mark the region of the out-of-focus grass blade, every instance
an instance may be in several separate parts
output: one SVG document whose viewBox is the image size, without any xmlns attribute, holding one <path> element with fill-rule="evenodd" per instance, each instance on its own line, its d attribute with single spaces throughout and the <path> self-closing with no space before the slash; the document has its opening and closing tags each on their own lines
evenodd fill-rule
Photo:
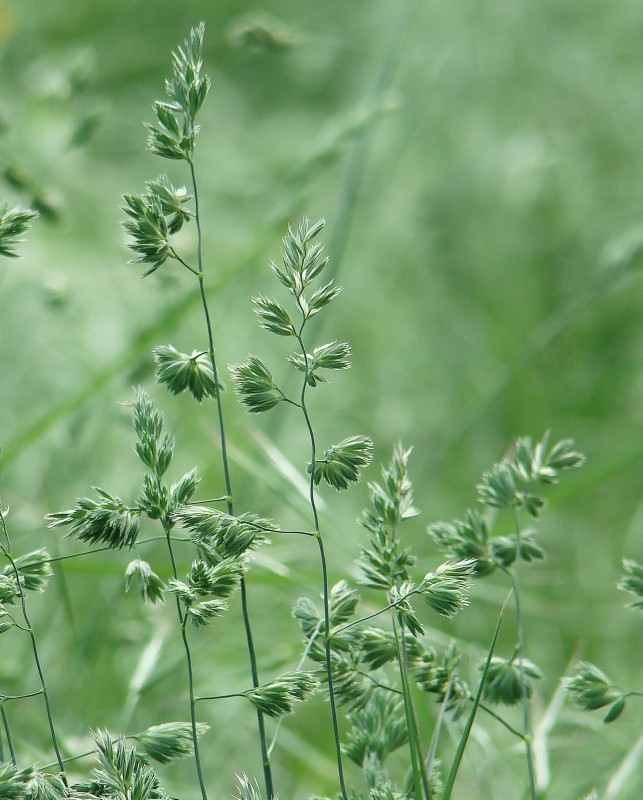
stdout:
<svg viewBox="0 0 643 800">
<path fill-rule="evenodd" d="M 616 771 L 609 780 L 603 800 L 616 800 L 625 786 L 630 777 L 634 775 L 637 768 L 643 757 L 643 734 L 641 734 L 624 758 Z"/>
<path fill-rule="evenodd" d="M 441 800 L 450 800 L 457 775 L 478 708 L 498 637 L 503 619 L 506 606 L 512 592 L 510 591 L 502 605 L 479 683 L 477 691 L 454 757 L 445 785 Z"/>
</svg>

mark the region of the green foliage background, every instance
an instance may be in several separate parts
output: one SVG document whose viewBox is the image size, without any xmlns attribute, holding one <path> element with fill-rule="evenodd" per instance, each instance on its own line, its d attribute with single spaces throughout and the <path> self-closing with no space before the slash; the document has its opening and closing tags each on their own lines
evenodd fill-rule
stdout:
<svg viewBox="0 0 643 800">
<path fill-rule="evenodd" d="M 317 390 L 312 409 L 323 447 L 358 430 L 375 438 L 378 460 L 386 461 L 396 440 L 415 447 L 411 468 L 422 513 L 406 530 L 428 571 L 440 561 L 424 530 L 428 522 L 458 516 L 473 502 L 477 478 L 520 434 L 572 436 L 589 464 L 556 492 L 540 529 L 548 562 L 524 573 L 529 656 L 547 672 L 536 703 L 538 719 L 574 655 L 594 660 L 620 683 L 640 688 L 641 626 L 615 587 L 622 555 L 642 559 L 643 345 L 641 259 L 643 195 L 642 5 L 628 0 L 575 4 L 530 0 L 449 3 L 280 0 L 267 2 L 3 0 L 0 4 L 0 148 L 3 196 L 41 209 L 20 261 L 0 266 L 0 426 L 2 490 L 17 553 L 45 545 L 60 555 L 76 548 L 45 529 L 43 514 L 69 507 L 95 483 L 132 499 L 139 478 L 127 401 L 139 382 L 152 392 L 178 437 L 178 467 L 200 465 L 205 495 L 222 493 L 213 408 L 171 398 L 153 384 L 151 346 L 170 342 L 186 351 L 205 346 L 197 300 L 184 275 L 168 265 L 143 283 L 124 246 L 119 198 L 164 170 L 178 183 L 187 178 L 146 152 L 144 129 L 169 69 L 169 53 L 201 18 L 206 22 L 205 63 L 214 85 L 203 111 L 197 157 L 203 196 L 207 276 L 221 360 L 236 363 L 250 351 L 270 357 L 274 342 L 255 325 L 249 296 L 272 288 L 267 259 L 277 257 L 287 221 L 326 216 L 329 254 L 344 292 L 320 335 L 352 342 L 355 367 Z M 89 725 L 126 733 L 188 715 L 183 660 L 171 608 L 144 608 L 138 597 L 123 593 L 124 554 L 64 561 L 47 593 L 33 603 L 57 716 L 69 754 L 84 748 Z M 226 397 L 238 507 L 275 517 L 287 525 L 307 519 L 300 477 L 307 458 L 305 433 L 285 408 L 259 419 L 245 416 L 229 390 Z M 320 575 L 313 545 L 287 537 L 265 550 L 248 578 L 264 678 L 296 664 L 301 642 L 289 609 L 301 593 L 316 593 Z M 602 789 L 641 729 L 636 707 L 608 728 L 565 707 L 549 740 L 552 777 L 549 798 L 579 798 L 594 785 Z M 283 726 L 275 776 L 283 798 L 335 791 L 330 724 L 321 697 Z M 204 741 L 210 784 L 227 797 L 237 772 L 259 772 L 252 710 L 231 700 L 202 709 L 213 729 Z M 488 727 L 471 745 L 458 789 L 461 797 L 510 797 L 524 784 L 524 763 L 503 732 Z M 224 692 L 249 685 L 240 615 L 238 607 L 194 639 L 201 687 Z M 364 537 L 354 520 L 367 498 L 363 487 L 344 497 L 323 492 L 332 578 L 345 577 Z M 470 642 L 475 658 L 488 643 L 504 587 L 477 585 L 472 607 L 436 633 Z M 9 708 L 26 757 L 49 761 L 46 722 L 38 699 Z M 29 691 L 32 676 L 27 643 L 12 631 L 1 641 L 0 692 Z M 185 800 L 196 796 L 190 763 L 165 771 L 170 791 Z M 641 777 L 631 779 L 619 797 L 640 798 Z M 146 554 L 159 573 L 168 573 L 161 550 Z M 514 646 L 509 625 L 503 648 Z"/>
</svg>

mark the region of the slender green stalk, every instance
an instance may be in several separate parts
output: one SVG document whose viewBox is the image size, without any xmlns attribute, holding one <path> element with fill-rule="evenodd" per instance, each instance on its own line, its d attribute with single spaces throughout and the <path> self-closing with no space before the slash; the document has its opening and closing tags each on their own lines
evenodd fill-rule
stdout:
<svg viewBox="0 0 643 800">
<path fill-rule="evenodd" d="M 446 711 L 451 695 L 455 675 L 453 671 L 449 677 L 444 697 L 441 703 L 438 717 L 432 735 L 428 754 L 426 762 L 426 769 L 429 776 L 431 775 L 435 761 L 437 750 L 439 740 L 446 713 Z"/>
<path fill-rule="evenodd" d="M 306 320 L 306 316 L 300 302 L 297 297 L 303 320 L 297 339 L 301 348 L 305 367 L 300 398 L 300 405 L 308 432 L 311 450 L 311 466 L 309 488 L 309 497 L 319 551 L 322 571 L 324 617 L 325 632 L 324 636 L 326 668 L 332 721 L 335 744 L 337 767 L 341 793 L 344 800 L 348 800 L 344 776 L 339 727 L 333 683 L 330 638 L 330 613 L 328 572 L 324 546 L 321 534 L 315 496 L 314 475 L 314 467 L 316 460 L 316 442 L 314 432 L 306 404 L 306 392 L 309 377 L 308 356 L 301 334 Z"/>
<path fill-rule="evenodd" d="M 4 704 L 0 704 L 0 714 L 2 718 L 3 725 L 11 758 L 13 764 L 17 766 L 17 761 L 8 717 L 5 709 Z"/>
<path fill-rule="evenodd" d="M 208 800 L 202 769 L 197 731 L 192 657 L 186 630 L 187 617 L 182 610 L 179 597 L 175 595 L 177 612 L 180 623 L 182 639 L 185 651 L 188 675 L 188 683 L 190 710 L 190 716 L 195 760 L 198 779 L 203 800 Z M 164 525 L 166 533 L 166 538 L 172 569 L 174 580 L 179 579 L 171 541 L 170 530 Z"/>
<path fill-rule="evenodd" d="M 518 636 L 519 662 L 522 702 L 525 751 L 530 789 L 531 800 L 537 800 L 534 762 L 531 743 L 532 735 L 528 692 L 524 666 L 525 640 L 524 629 L 518 579 L 518 570 L 521 559 L 521 534 L 520 511 L 516 507 L 515 512 L 516 538 L 516 557 L 512 571 L 512 587 L 514 598 L 517 632 Z"/>
<path fill-rule="evenodd" d="M 65 786 L 68 785 L 52 714 L 51 706 L 46 682 L 39 655 L 36 637 L 29 618 L 24 590 L 21 583 L 19 571 L 11 554 L 11 544 L 3 513 L 0 509 L 0 522 L 6 543 L 6 547 L 0 543 L 0 549 L 9 562 L 13 571 L 16 583 L 16 587 L 27 632 L 30 638 L 34 660 L 39 678 L 47 716 L 53 747 L 60 770 L 60 776 Z"/>
<path fill-rule="evenodd" d="M 411 700 L 410 691 L 403 652 L 400 642 L 400 638 L 404 639 L 404 631 L 399 634 L 397 620 L 393 618 L 393 630 L 396 644 L 397 658 L 404 700 L 404 707 L 408 736 L 408 741 L 416 800 L 431 799 L 428 781 L 423 774 L 424 766 L 418 745 L 417 726 Z"/>
<path fill-rule="evenodd" d="M 0 695 L 0 702 L 27 698 L 39 696 L 43 693 L 41 688 L 40 690 L 33 692 L 17 695 Z"/>
<path fill-rule="evenodd" d="M 453 788 L 462 759 L 481 699 L 485 683 L 499 634 L 506 606 L 512 592 L 510 592 L 505 599 L 501 608 L 489 649 L 487 655 L 472 707 L 468 717 L 455 754 L 445 785 L 441 800 L 451 800 Z"/>
<path fill-rule="evenodd" d="M 212 695 L 202 695 L 195 697 L 195 701 L 213 700 L 217 700 L 235 698 L 243 698 L 247 696 L 243 693 L 226 693 L 228 694 Z"/>
<path fill-rule="evenodd" d="M 527 740 L 524 734 L 512 726 L 503 718 L 490 708 L 482 703 L 479 703 L 479 708 L 492 717 L 506 728 L 510 732 L 524 742 Z M 471 702 L 475 701 L 474 697 L 470 697 Z"/>
<path fill-rule="evenodd" d="M 413 734 L 415 739 L 421 771 L 421 776 L 426 794 L 427 800 L 432 800 L 432 796 L 426 764 L 425 758 L 423 752 L 421 737 L 413 700 L 411 686 L 408 677 L 408 658 L 406 640 L 403 629 L 400 638 L 402 662 L 402 666 L 408 691 L 408 700 L 411 719 L 413 723 Z"/>
<path fill-rule="evenodd" d="M 202 249 L 203 244 L 197 179 L 193 162 L 190 158 L 189 163 L 195 206 L 195 219 L 197 230 L 197 246 L 198 282 L 206 328 L 209 348 L 208 352 L 215 386 L 217 389 L 215 394 L 221 446 L 221 453 L 225 484 L 227 512 L 230 516 L 234 516 L 233 498 L 222 403 L 219 388 L 218 371 L 215 355 L 213 331 L 205 290 Z M 245 577 L 241 575 L 240 584 L 241 603 L 253 688 L 259 688 L 259 678 L 256 653 L 250 618 L 247 589 Z M 272 800 L 274 793 L 272 774 L 263 712 L 256 708 L 257 722 L 267 800 Z"/>
<path fill-rule="evenodd" d="M 52 563 L 72 559 L 105 551 L 113 550 L 113 546 L 107 546 L 103 547 L 97 548 L 91 550 L 87 550 L 77 553 L 47 559 L 44 563 Z M 138 546 L 149 543 L 166 540 L 166 536 L 157 536 L 144 539 L 137 540 L 136 545 Z M 187 542 L 192 543 L 192 539 L 188 537 L 172 537 L 172 541 L 177 542 Z"/>
<path fill-rule="evenodd" d="M 301 670 L 316 639 L 321 629 L 322 624 L 320 620 L 309 639 L 303 652 L 297 667 L 297 671 Z M 280 717 L 277 722 L 273 736 L 268 751 L 271 754 L 276 744 L 283 719 L 283 717 Z"/>
<path fill-rule="evenodd" d="M 356 670 L 356 673 L 366 678 L 375 686 L 382 689 L 394 694 L 403 695 L 402 691 L 386 684 L 384 684 L 376 680 L 370 673 L 360 670 Z"/>
<path fill-rule="evenodd" d="M 360 618 L 337 628 L 334 633 L 338 634 L 354 626 L 355 626 L 379 616 L 396 607 L 407 600 L 407 599 L 415 594 L 419 594 L 419 591 L 416 589 L 409 592 L 394 602 L 389 604 L 378 611 Z"/>
</svg>

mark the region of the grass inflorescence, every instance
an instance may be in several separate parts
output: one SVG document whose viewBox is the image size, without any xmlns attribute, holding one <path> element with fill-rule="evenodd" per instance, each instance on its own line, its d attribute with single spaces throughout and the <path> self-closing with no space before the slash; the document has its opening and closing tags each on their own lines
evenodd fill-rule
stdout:
<svg viewBox="0 0 643 800">
<path fill-rule="evenodd" d="M 184 168 L 187 186 L 175 186 L 165 173 L 146 182 L 143 193 L 123 195 L 129 246 L 147 276 L 172 267 L 197 290 L 201 302 L 202 338 L 188 354 L 167 343 L 153 350 L 157 384 L 172 395 L 189 394 L 212 430 L 221 481 L 214 498 L 200 496 L 202 483 L 198 467 L 174 474 L 177 444 L 151 394 L 139 386 L 131 402 L 135 452 L 141 464 L 139 485 L 111 491 L 98 486 L 67 510 L 48 514 L 49 527 L 91 547 L 79 553 L 53 557 L 45 550 L 14 554 L 5 510 L 0 505 L 0 634 L 28 636 L 38 682 L 20 694 L 0 694 L 0 797 L 10 800 L 170 800 L 153 763 L 164 765 L 181 758 L 191 759 L 202 800 L 221 795 L 207 768 L 207 747 L 216 747 L 216 734 L 200 717 L 204 704 L 236 702 L 240 719 L 254 714 L 257 752 L 247 762 L 261 764 L 262 786 L 254 776 L 237 776 L 237 800 L 275 800 L 279 794 L 272 763 L 288 764 L 279 746 L 280 722 L 322 691 L 329 704 L 326 725 L 335 767 L 332 781 L 341 800 L 449 800 L 457 795 L 457 781 L 475 727 L 483 715 L 522 751 L 524 766 L 516 795 L 542 798 L 548 781 L 536 755 L 533 699 L 544 676 L 529 638 L 523 588 L 527 569 L 538 567 L 546 555 L 535 528 L 546 508 L 546 494 L 586 460 L 571 440 L 518 438 L 507 456 L 484 472 L 477 487 L 477 506 L 452 521 L 430 523 L 427 537 L 444 558 L 426 565 L 412 533 L 417 516 L 411 472 L 412 448 L 397 444 L 378 478 L 367 483 L 367 505 L 359 519 L 360 555 L 353 569 L 338 577 L 328 551 L 328 523 L 321 510 L 320 491 L 345 491 L 360 483 L 374 456 L 374 442 L 365 434 L 338 430 L 336 444 L 322 439 L 316 417 L 324 412 L 337 428 L 344 426 L 328 410 L 312 412 L 311 397 L 325 394 L 330 377 L 351 368 L 352 346 L 338 339 L 314 343 L 311 319 L 327 314 L 342 291 L 330 274 L 323 244 L 324 219 L 313 223 L 306 217 L 285 230 L 280 261 L 268 264 L 279 294 L 252 298 L 259 327 L 291 344 L 291 352 L 275 367 L 273 357 L 252 355 L 228 368 L 229 380 L 244 410 L 258 416 L 283 406 L 303 434 L 307 510 L 299 530 L 288 530 L 256 508 L 239 511 L 228 443 L 227 413 L 216 331 L 216 307 L 208 296 L 196 149 L 200 127 L 196 120 L 211 87 L 203 68 L 204 25 L 198 25 L 174 54 L 164 99 L 154 102 L 154 122 L 147 125 L 149 151 Z M 52 563 L 111 549 L 123 560 L 124 592 L 136 588 L 147 605 L 174 605 L 174 635 L 182 646 L 184 685 L 181 721 L 160 720 L 135 734 L 114 734 L 88 720 L 91 750 L 66 754 L 50 692 L 51 681 L 29 613 L 29 594 L 43 592 L 52 576 Z M 252 601 L 253 571 L 261 546 L 279 533 L 300 536 L 311 546 L 319 578 L 296 603 L 292 613 L 304 639 L 299 661 L 267 675 L 272 661 L 256 648 Z M 614 723 L 642 692 L 621 687 L 590 661 L 581 661 L 564 681 L 566 695 L 583 711 L 603 710 L 605 723 Z M 483 649 L 437 633 L 438 619 L 453 620 L 476 601 L 476 585 L 492 577 L 503 584 L 503 599 L 481 632 L 490 643 Z M 247 654 L 248 685 L 220 687 L 215 638 L 237 596 L 244 625 L 238 644 Z M 27 760 L 28 743 L 14 737 L 11 717 L 15 703 L 40 697 L 54 761 Z M 0 209 L 0 254 L 11 258 L 37 212 L 4 204 Z M 625 558 L 619 588 L 633 597 L 628 608 L 642 610 L 643 567 Z M 150 542 L 165 542 L 165 563 L 151 564 L 140 552 Z M 183 252 L 181 232 L 193 225 L 196 256 Z M 208 685 L 203 685 L 196 662 L 208 658 Z M 142 538 L 143 523 L 156 526 L 157 536 Z M 88 774 L 77 763 L 92 756 L 95 765 Z M 189 560 L 176 554 L 179 542 L 190 550 Z"/>
</svg>

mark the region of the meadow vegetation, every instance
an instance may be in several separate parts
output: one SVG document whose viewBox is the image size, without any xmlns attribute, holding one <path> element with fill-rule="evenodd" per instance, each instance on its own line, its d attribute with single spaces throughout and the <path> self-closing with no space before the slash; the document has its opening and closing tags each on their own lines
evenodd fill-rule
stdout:
<svg viewBox="0 0 643 800">
<path fill-rule="evenodd" d="M 643 598 L 636 366 L 638 267 L 641 247 L 634 182 L 622 184 L 619 157 L 641 158 L 630 143 L 599 129 L 612 98 L 579 90 L 595 86 L 589 65 L 569 90 L 589 113 L 586 155 L 566 159 L 577 132 L 567 108 L 543 123 L 556 81 L 535 71 L 535 51 L 491 53 L 487 39 L 466 35 L 456 11 L 437 15 L 452 44 L 427 56 L 417 25 L 433 17 L 415 2 L 368 17 L 339 9 L 342 23 L 322 36 L 324 13 L 236 14 L 227 6 L 198 26 L 185 15 L 187 38 L 166 61 L 167 32 L 142 50 L 155 74 L 138 81 L 128 48 L 108 62 L 109 13 L 97 49 L 48 51 L 13 87 L 17 103 L 2 132 L 6 202 L 0 209 L 2 340 L 0 535 L 0 796 L 19 800 L 309 797 L 318 800 L 448 800 L 452 797 L 638 798 L 642 787 L 640 620 Z M 536 73 L 542 81 L 516 122 L 486 93 L 502 85 L 505 103 L 520 97 L 518 81 Z M 343 77 L 365 53 L 338 45 L 342 35 L 364 47 L 377 32 L 381 46 L 357 88 Z M 583 168 L 625 204 L 634 209 L 608 215 L 592 205 Z M 526 36 L 517 20 L 493 6 L 482 26 L 488 37 L 498 24 Z M 4 67 L 17 70 L 24 32 L 9 28 Z M 89 69 L 92 56 L 111 66 L 109 90 Z M 621 120 L 637 114 L 625 71 Z M 52 136 L 37 158 L 28 158 L 43 122 Z M 553 41 L 551 64 L 566 75 L 568 53 Z M 579 22 L 579 48 L 597 34 L 586 18 Z M 146 120 L 148 159 L 130 117 Z M 570 24 L 547 5 L 540 7 L 550 26 Z M 503 84 L 502 57 L 517 73 Z M 99 10 L 75 24 L 100 25 Z M 364 98 L 357 112 L 349 110 L 354 90 Z M 123 108 L 106 107 L 108 96 L 124 98 Z"/>
</svg>

